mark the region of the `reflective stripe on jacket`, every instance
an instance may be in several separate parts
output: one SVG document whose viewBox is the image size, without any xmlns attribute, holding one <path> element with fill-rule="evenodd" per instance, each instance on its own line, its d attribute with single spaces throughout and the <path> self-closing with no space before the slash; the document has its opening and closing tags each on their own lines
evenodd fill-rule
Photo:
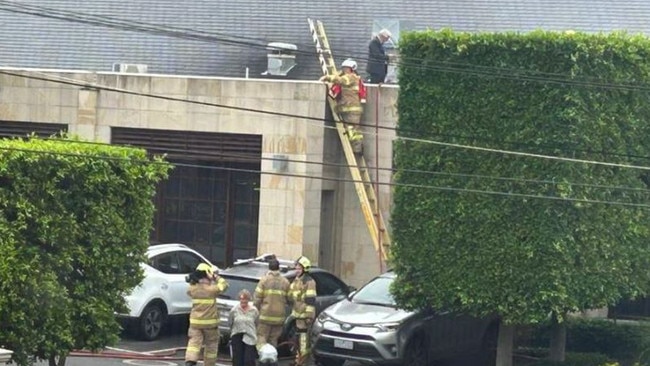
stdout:
<svg viewBox="0 0 650 366">
<path fill-rule="evenodd" d="M 362 113 L 363 109 L 361 103 L 359 94 L 360 76 L 354 73 L 342 73 L 338 75 L 331 75 L 327 76 L 326 80 L 342 87 L 337 101 L 337 111 L 340 113 Z"/>
<path fill-rule="evenodd" d="M 298 277 L 291 283 L 290 290 L 290 297 L 293 302 L 292 316 L 298 319 L 313 319 L 315 318 L 316 288 L 315 281 L 306 272 L 302 276 Z"/>
<path fill-rule="evenodd" d="M 254 299 L 254 306 L 259 309 L 260 314 L 258 322 L 275 325 L 282 324 L 285 322 L 290 284 L 286 278 L 281 275 L 279 271 L 269 271 L 265 276 L 261 278 L 255 290 Z"/>
<path fill-rule="evenodd" d="M 219 277 L 216 283 L 207 284 L 205 283 L 191 284 L 186 294 L 192 298 L 192 308 L 190 314 L 190 326 L 196 328 L 217 328 L 219 320 L 219 315 L 216 301 L 216 297 L 228 287 L 227 283 L 223 278 Z"/>
</svg>

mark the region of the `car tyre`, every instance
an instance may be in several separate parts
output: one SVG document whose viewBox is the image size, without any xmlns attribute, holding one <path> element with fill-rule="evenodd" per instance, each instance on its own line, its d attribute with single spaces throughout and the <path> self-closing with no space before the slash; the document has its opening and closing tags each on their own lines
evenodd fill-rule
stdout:
<svg viewBox="0 0 650 366">
<path fill-rule="evenodd" d="M 160 304 L 153 303 L 146 306 L 138 320 L 138 334 L 140 338 L 147 341 L 151 341 L 156 339 L 160 336 L 165 320 L 165 312 Z"/>
<path fill-rule="evenodd" d="M 332 358 L 324 357 L 316 357 L 315 355 L 314 360 L 316 365 L 323 366 L 341 366 L 344 364 L 345 360 L 336 359 Z"/>
<path fill-rule="evenodd" d="M 407 343 L 405 351 L 404 360 L 403 365 L 414 366 L 429 366 L 431 363 L 428 352 L 429 346 L 427 338 L 425 334 L 419 333 L 415 333 Z"/>
</svg>

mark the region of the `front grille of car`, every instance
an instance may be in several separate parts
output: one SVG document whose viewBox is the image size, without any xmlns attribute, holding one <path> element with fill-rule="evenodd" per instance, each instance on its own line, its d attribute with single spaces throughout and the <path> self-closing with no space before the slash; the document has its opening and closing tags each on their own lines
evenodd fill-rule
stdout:
<svg viewBox="0 0 650 366">
<path fill-rule="evenodd" d="M 374 359 L 381 359 L 382 357 L 373 345 L 365 343 L 354 342 L 354 350 L 348 350 L 334 347 L 334 340 L 327 338 L 321 338 L 316 342 L 315 348 L 321 352 L 334 353 L 345 356 L 359 357 L 363 358 Z"/>
<path fill-rule="evenodd" d="M 322 334 L 334 337 L 343 338 L 366 340 L 374 341 L 374 337 L 367 335 L 362 335 L 349 333 L 333 331 L 329 330 L 324 330 L 323 329 Z"/>
</svg>

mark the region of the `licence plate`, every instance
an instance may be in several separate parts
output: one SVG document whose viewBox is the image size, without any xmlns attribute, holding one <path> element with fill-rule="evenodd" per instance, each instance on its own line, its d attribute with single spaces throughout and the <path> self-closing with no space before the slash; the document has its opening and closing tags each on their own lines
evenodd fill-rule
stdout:
<svg viewBox="0 0 650 366">
<path fill-rule="evenodd" d="M 353 350 L 353 342 L 351 341 L 344 340 L 334 339 L 334 347 L 337 348 L 352 350 Z"/>
</svg>

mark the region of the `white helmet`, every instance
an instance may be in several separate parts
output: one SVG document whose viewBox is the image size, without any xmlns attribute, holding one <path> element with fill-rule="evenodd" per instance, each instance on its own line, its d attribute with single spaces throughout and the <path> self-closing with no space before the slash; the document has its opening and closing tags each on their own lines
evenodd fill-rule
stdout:
<svg viewBox="0 0 650 366">
<path fill-rule="evenodd" d="M 357 63 L 354 60 L 350 59 L 346 59 L 341 65 L 342 69 L 344 67 L 348 67 L 352 69 L 354 71 L 356 71 L 357 67 Z"/>
</svg>

